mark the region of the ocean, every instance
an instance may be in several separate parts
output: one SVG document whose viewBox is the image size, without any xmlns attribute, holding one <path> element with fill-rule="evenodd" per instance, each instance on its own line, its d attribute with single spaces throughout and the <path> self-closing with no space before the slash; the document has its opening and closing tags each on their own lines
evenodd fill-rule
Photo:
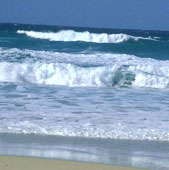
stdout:
<svg viewBox="0 0 169 170">
<path fill-rule="evenodd" d="M 51 157 L 63 159 L 90 161 L 147 168 L 159 170 L 169 168 L 169 148 L 169 32 L 165 31 L 128 30 L 116 29 L 87 28 L 37 25 L 6 24 L 1 23 L 0 26 L 0 154 L 6 155 L 11 154 L 17 155 Z M 17 146 L 17 150 L 13 145 Z"/>
</svg>

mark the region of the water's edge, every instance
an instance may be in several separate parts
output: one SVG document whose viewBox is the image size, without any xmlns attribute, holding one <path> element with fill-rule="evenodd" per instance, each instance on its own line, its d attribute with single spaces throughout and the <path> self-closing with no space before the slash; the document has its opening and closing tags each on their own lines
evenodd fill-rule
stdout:
<svg viewBox="0 0 169 170">
<path fill-rule="evenodd" d="M 167 142 L 152 141 L 126 140 L 103 139 L 72 137 L 51 136 L 35 135 L 11 134 L 0 133 L 0 155 L 6 155 L 25 156 L 34 157 L 49 158 L 69 160 L 78 161 L 93 162 L 116 165 L 127 166 L 141 168 L 146 168 L 154 170 L 166 170 L 166 168 L 169 168 L 169 155 L 168 151 L 169 147 L 169 143 Z"/>
</svg>

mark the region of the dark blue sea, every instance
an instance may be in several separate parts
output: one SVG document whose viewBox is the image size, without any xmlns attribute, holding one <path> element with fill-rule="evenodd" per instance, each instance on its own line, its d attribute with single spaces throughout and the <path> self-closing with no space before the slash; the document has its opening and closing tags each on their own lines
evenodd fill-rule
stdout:
<svg viewBox="0 0 169 170">
<path fill-rule="evenodd" d="M 57 157 L 49 146 L 52 144 L 47 139 L 57 139 L 63 142 L 68 140 L 73 141 L 72 145 L 66 143 L 59 153 L 64 151 L 67 155 L 66 159 L 74 159 L 99 162 L 117 164 L 122 164 L 114 154 L 110 160 L 113 149 L 110 154 L 103 143 L 109 143 L 119 141 L 112 146 L 118 146 L 119 142 L 126 146 L 126 150 L 125 154 L 119 150 L 115 151 L 121 156 L 120 158 L 126 159 L 126 165 L 160 170 L 169 166 L 168 160 L 169 156 L 165 151 L 169 149 L 169 32 L 165 31 L 128 30 L 116 29 L 87 28 L 35 25 L 7 24 L 1 23 L 0 26 L 0 138 L 1 148 L 0 153 L 5 154 L 14 154 L 18 155 Z M 25 151 L 21 152 L 17 150 L 9 151 L 3 150 L 2 147 L 12 148 L 9 141 L 14 140 L 14 143 L 20 139 L 24 141 L 19 146 L 25 146 L 28 141 L 34 140 L 34 138 L 41 143 L 41 137 L 47 143 L 43 144 L 49 149 L 42 155 L 38 153 L 35 146 L 32 151 L 25 155 Z M 81 146 L 79 145 L 82 141 L 93 141 L 100 143 L 99 148 L 105 148 L 100 151 L 97 147 L 91 155 L 88 142 Z M 65 151 L 74 148 L 75 143 L 80 149 L 75 151 L 71 154 Z M 106 154 L 110 157 L 104 160 L 99 157 L 99 153 Z M 76 152 L 80 150 L 82 155 L 72 156 Z M 153 148 L 144 149 L 152 144 Z M 138 143 L 144 146 L 142 150 Z M 133 146 L 129 151 L 127 146 Z M 88 156 L 83 156 L 87 152 Z M 126 153 L 127 157 L 123 157 Z"/>
</svg>

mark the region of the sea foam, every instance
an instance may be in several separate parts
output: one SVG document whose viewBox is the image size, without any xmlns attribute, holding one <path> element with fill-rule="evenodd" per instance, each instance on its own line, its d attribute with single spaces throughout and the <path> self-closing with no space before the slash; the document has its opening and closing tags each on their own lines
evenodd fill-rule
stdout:
<svg viewBox="0 0 169 170">
<path fill-rule="evenodd" d="M 131 87 L 129 86 L 137 87 L 160 88 L 169 88 L 169 75 L 168 66 L 151 65 L 147 64 L 145 65 L 141 64 L 131 65 L 126 65 L 122 64 L 120 65 L 117 63 L 113 65 L 108 66 L 92 67 L 83 67 L 72 64 L 58 63 L 45 63 L 41 62 L 29 63 L 16 63 L 0 62 L 0 81 L 7 82 L 13 82 L 32 83 L 37 84 L 56 85 L 67 86 L 100 87 L 115 87 L 113 86 L 122 87 Z"/>
<path fill-rule="evenodd" d="M 133 140 L 152 140 L 169 141 L 169 136 L 167 123 L 160 122 L 159 129 L 154 123 L 152 126 L 152 120 L 156 122 L 156 119 L 153 119 L 146 122 L 139 120 L 139 125 L 136 119 L 132 118 L 133 115 L 130 115 L 129 118 L 120 117 L 116 119 L 109 117 L 111 119 L 107 119 L 104 115 L 101 116 L 95 113 L 86 113 L 87 116 L 80 114 L 76 116 L 70 113 L 57 113 L 57 119 L 55 114 L 50 112 L 51 117 L 47 117 L 47 119 L 50 123 L 48 124 L 44 118 L 39 119 L 39 121 L 26 120 L 24 121 L 17 120 L 13 121 L 8 121 L 8 127 L 5 123 L 6 119 L 2 121 L 2 125 L 0 128 L 0 133 L 28 134 L 54 135 L 61 136 L 79 137 L 98 138 L 122 139 Z M 40 113 L 36 112 L 31 115 L 35 115 L 44 116 Z M 136 122 L 132 124 L 128 123 L 131 120 Z M 135 109 L 136 113 L 132 113 L 138 117 L 137 112 Z M 162 126 L 166 127 L 165 130 L 161 129 Z M 80 124 L 79 120 L 83 119 Z M 120 114 L 116 116 L 121 116 Z M 140 128 L 143 126 L 145 128 Z M 123 123 L 120 122 L 123 120 Z M 131 118 L 130 120 L 127 119 Z"/>
<path fill-rule="evenodd" d="M 127 41 L 131 39 L 132 40 L 136 41 L 140 39 L 154 40 L 156 40 L 149 37 L 148 38 L 140 37 L 136 37 L 134 36 L 121 33 L 122 34 L 112 34 L 102 33 L 98 34 L 94 33 L 91 33 L 87 31 L 83 32 L 77 32 L 73 30 L 62 30 L 58 32 L 42 32 L 30 31 L 18 30 L 17 33 L 20 34 L 25 34 L 28 36 L 33 38 L 44 39 L 52 41 L 66 41 L 64 42 L 73 41 L 80 41 L 98 43 L 119 43 Z"/>
<path fill-rule="evenodd" d="M 8 59 L 8 61 L 4 61 L 4 60 L 0 62 L 0 81 L 7 82 L 13 82 L 32 83 L 37 84 L 56 85 L 67 86 L 100 87 L 132 87 L 155 88 L 161 88 L 161 89 L 169 87 L 169 68 L 168 70 L 169 61 L 160 61 L 152 59 L 146 58 L 140 58 L 133 55 L 121 54 L 111 54 L 107 53 L 91 54 L 77 54 L 63 53 L 48 51 L 21 50 L 16 48 L 8 49 L 0 48 L 1 59 Z"/>
</svg>

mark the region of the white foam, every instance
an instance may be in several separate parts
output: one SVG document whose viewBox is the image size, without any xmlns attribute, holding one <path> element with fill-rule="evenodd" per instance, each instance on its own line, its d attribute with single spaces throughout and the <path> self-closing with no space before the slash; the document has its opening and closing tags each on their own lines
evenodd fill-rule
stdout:
<svg viewBox="0 0 169 170">
<path fill-rule="evenodd" d="M 81 41 L 99 43 L 119 43 L 130 40 L 131 39 L 136 41 L 140 39 L 145 39 L 154 40 L 149 37 L 147 38 L 141 37 L 137 37 L 121 33 L 122 34 L 112 34 L 102 33 L 98 34 L 94 33 L 91 33 L 87 31 L 83 32 L 78 32 L 71 30 L 64 30 L 54 33 L 56 32 L 42 32 L 30 31 L 18 30 L 17 33 L 21 34 L 25 34 L 30 37 L 35 38 L 42 39 L 46 39 L 52 41 L 66 41 L 64 42 L 71 41 Z"/>
<path fill-rule="evenodd" d="M 150 65 L 150 70 L 146 70 L 148 66 L 143 66 L 139 65 L 135 66 L 129 66 L 127 69 L 122 66 L 116 64 L 112 66 L 94 67 L 90 67 L 88 68 L 76 66 L 71 64 L 55 63 L 51 63 L 47 64 L 38 62 L 33 64 L 23 63 L 14 63 L 0 62 L 0 81 L 9 82 L 18 82 L 40 84 L 54 85 L 73 86 L 94 87 L 99 86 L 97 87 L 112 86 L 133 86 L 140 87 L 163 88 L 168 88 L 169 84 L 169 72 L 166 67 L 160 67 L 162 68 L 156 67 Z M 164 71 L 160 74 L 153 74 L 153 72 L 157 72 L 161 69 Z M 144 71 L 139 70 L 138 67 L 141 67 Z"/>
<path fill-rule="evenodd" d="M 8 60 L 8 62 L 0 62 L 0 81 L 9 82 L 20 82 L 25 83 L 44 84 L 51 85 L 74 86 L 92 87 L 123 86 L 145 87 L 148 88 L 169 88 L 169 71 L 168 69 L 169 61 L 160 61 L 151 59 L 141 58 L 132 55 L 120 54 L 73 54 L 53 52 L 37 51 L 30 50 L 8 49 L 2 49 L 1 47 L 0 52 L 1 58 L 8 58 Z M 21 62 L 16 62 L 16 57 L 22 56 L 23 60 L 18 59 Z M 10 57 L 12 61 L 9 61 Z"/>
<path fill-rule="evenodd" d="M 22 63 L 24 64 L 14 63 L 10 63 L 2 62 L 4 63 L 0 63 L 0 81 L 15 82 L 25 82 L 41 84 L 55 85 L 74 86 L 102 86 L 106 85 L 106 80 L 108 84 L 110 82 L 109 78 L 111 78 L 111 72 L 113 72 L 114 67 L 110 68 L 101 67 L 95 68 L 83 68 L 69 64 L 49 63 L 51 64 L 40 63 L 30 64 Z M 105 78 L 104 77 L 107 72 L 107 74 Z"/>
<path fill-rule="evenodd" d="M 132 55 L 122 54 L 113 54 L 105 53 L 83 54 L 79 53 L 79 54 L 66 53 L 62 53 L 50 51 L 42 51 L 26 50 L 28 49 L 23 50 L 15 48 L 8 49 L 4 48 L 0 48 L 0 57 L 6 59 L 6 58 L 11 59 L 11 63 L 12 61 L 16 61 L 17 58 L 19 58 L 19 62 L 34 62 L 35 60 L 48 62 L 71 63 L 77 65 L 95 65 L 93 66 L 100 65 L 104 65 L 113 64 L 113 63 L 118 61 L 120 64 L 122 61 L 126 62 L 134 60 L 136 57 Z"/>
<path fill-rule="evenodd" d="M 102 118 L 104 121 L 102 121 L 97 115 L 97 120 L 91 118 L 86 120 L 83 116 L 84 121 L 81 121 L 81 124 L 73 122 L 77 119 L 73 117 L 70 118 L 68 122 L 64 120 L 64 115 L 62 114 L 61 118 L 63 117 L 62 123 L 57 122 L 57 124 L 55 123 L 51 120 L 52 124 L 46 124 L 48 123 L 42 121 L 41 123 L 36 122 L 34 123 L 30 121 L 19 121 L 16 123 L 12 122 L 8 122 L 8 126 L 4 126 L 0 127 L 0 132 L 3 133 L 9 133 L 30 134 L 55 135 L 60 136 L 80 137 L 101 138 L 119 139 L 138 140 L 152 140 L 169 141 L 169 134 L 167 130 L 168 128 L 165 124 L 166 130 L 162 129 L 158 129 L 156 126 L 151 127 L 151 123 L 149 124 L 144 124 L 145 128 L 141 128 L 141 122 L 132 126 L 126 122 L 122 124 L 121 122 L 112 122 L 112 124 L 106 124 L 101 122 L 105 122 L 104 115 Z M 79 116 L 79 120 L 82 120 L 82 116 L 81 119 Z M 159 126 L 162 127 L 162 125 Z"/>
</svg>

